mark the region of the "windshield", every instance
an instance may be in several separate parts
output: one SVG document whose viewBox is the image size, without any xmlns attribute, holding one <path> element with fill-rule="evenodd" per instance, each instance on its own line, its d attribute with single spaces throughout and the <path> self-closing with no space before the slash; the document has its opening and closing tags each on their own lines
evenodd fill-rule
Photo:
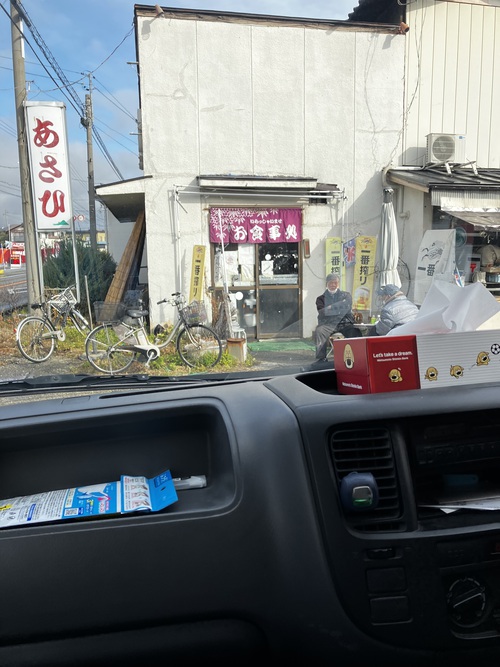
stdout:
<svg viewBox="0 0 500 667">
<path fill-rule="evenodd" d="M 474 328 L 496 316 L 500 263 L 494 195 L 489 189 L 475 209 L 490 212 L 487 219 L 466 203 L 472 176 L 482 191 L 500 177 L 465 161 L 465 134 L 425 124 L 420 117 L 426 97 L 407 108 L 408 91 L 420 91 L 432 77 L 432 68 L 417 68 L 419 53 L 409 37 L 412 25 L 424 25 L 427 15 L 418 7 L 410 7 L 404 24 L 396 11 L 385 24 L 364 22 L 362 9 L 349 18 L 350 5 L 333 9 L 328 1 L 306 7 L 292 2 L 285 16 L 281 2 L 264 2 L 266 13 L 256 13 L 254 3 L 239 3 L 238 12 L 214 6 L 195 10 L 178 1 L 166 7 L 125 3 L 117 18 L 106 3 L 70 7 L 57 0 L 13 4 L 7 27 L 12 33 L 11 119 L 27 143 L 13 142 L 8 151 L 19 175 L 19 194 L 4 193 L 5 224 L 0 232 L 1 380 L 77 374 L 104 377 L 127 376 L 214 379 L 339 370 L 334 358 L 336 342 L 411 333 L 437 284 L 462 289 L 479 284 L 488 295 Z M 51 28 L 58 13 L 75 28 L 92 9 L 104 17 L 95 28 L 102 47 L 101 58 L 86 49 L 71 52 L 63 68 L 81 72 L 84 95 L 58 67 L 56 99 L 39 81 L 41 67 L 32 75 L 21 57 L 23 23 L 34 55 L 41 51 L 52 64 L 70 53 L 54 42 L 54 55 L 40 36 Z M 425 333 L 461 330 L 447 318 L 427 326 Z M 116 131 L 116 160 L 103 139 L 106 128 Z M 477 151 L 472 137 L 467 135 L 467 156 Z M 455 296 L 444 293 L 449 307 Z"/>
</svg>

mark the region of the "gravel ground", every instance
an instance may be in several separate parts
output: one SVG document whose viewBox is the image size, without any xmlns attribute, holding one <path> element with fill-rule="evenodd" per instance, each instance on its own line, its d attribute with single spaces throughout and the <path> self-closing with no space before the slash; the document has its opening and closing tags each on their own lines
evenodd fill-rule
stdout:
<svg viewBox="0 0 500 667">
<path fill-rule="evenodd" d="M 56 351 L 49 360 L 41 363 L 34 363 L 29 361 L 20 355 L 16 356 L 4 357 L 0 362 L 0 381 L 31 378 L 44 375 L 79 374 L 84 373 L 97 375 L 97 372 L 92 368 L 88 362 L 77 359 L 69 359 L 64 355 L 58 355 Z"/>
<path fill-rule="evenodd" d="M 57 351 L 46 361 L 36 364 L 25 359 L 20 353 L 5 357 L 0 360 L 0 381 L 32 378 L 44 375 L 82 374 L 99 375 L 97 371 L 85 360 L 63 354 Z M 242 371 L 263 371 L 284 372 L 289 369 L 293 371 L 307 370 L 314 361 L 313 352 L 302 350 L 295 351 L 255 351 L 251 353 L 255 363 L 250 367 L 244 365 L 240 366 Z M 127 374 L 136 373 L 147 373 L 147 369 L 143 363 L 137 362 L 134 366 L 127 370 Z M 212 372 L 221 372 L 216 366 Z M 331 362 L 326 362 L 325 367 L 330 367 Z"/>
<path fill-rule="evenodd" d="M 12 380 L 24 380 L 44 376 L 51 376 L 55 379 L 62 375 L 73 374 L 78 375 L 82 374 L 95 375 L 99 374 L 88 362 L 77 358 L 72 358 L 56 351 L 52 357 L 45 362 L 37 364 L 30 362 L 19 354 L 5 357 L 0 360 L 0 382 Z M 281 375 L 287 373 L 295 374 L 303 371 L 328 369 L 333 367 L 331 360 L 320 367 L 316 366 L 310 367 L 314 359 L 310 351 L 260 351 L 251 353 L 254 358 L 254 365 L 250 367 L 242 364 L 241 369 L 242 373 L 261 375 Z M 47 392 L 45 386 L 33 391 L 25 391 L 21 388 L 0 397 L 0 407 L 48 399 L 65 400 L 72 397 L 81 396 L 82 392 L 91 394 L 96 392 L 88 388 L 75 391 L 69 390 L 59 391 L 55 388 Z M 142 374 L 147 372 L 147 368 L 142 363 L 137 363 L 127 372 Z M 97 392 L 102 393 L 114 390 L 100 388 Z M 212 372 L 219 372 L 216 366 Z"/>
</svg>

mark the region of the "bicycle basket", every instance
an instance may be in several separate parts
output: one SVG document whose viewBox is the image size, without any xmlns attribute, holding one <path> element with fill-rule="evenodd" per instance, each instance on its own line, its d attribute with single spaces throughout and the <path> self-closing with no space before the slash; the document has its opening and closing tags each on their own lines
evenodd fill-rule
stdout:
<svg viewBox="0 0 500 667">
<path fill-rule="evenodd" d="M 94 302 L 94 310 L 96 322 L 116 322 L 121 320 L 121 319 L 126 313 L 127 307 L 121 302 Z"/>
<path fill-rule="evenodd" d="M 58 293 L 48 299 L 48 304 L 61 314 L 68 311 L 77 304 L 77 300 L 75 295 L 72 289 L 68 288 Z"/>
<path fill-rule="evenodd" d="M 187 323 L 192 325 L 199 324 L 207 320 L 207 314 L 205 306 L 203 302 L 199 301 L 193 301 L 181 310 L 183 316 Z"/>
</svg>

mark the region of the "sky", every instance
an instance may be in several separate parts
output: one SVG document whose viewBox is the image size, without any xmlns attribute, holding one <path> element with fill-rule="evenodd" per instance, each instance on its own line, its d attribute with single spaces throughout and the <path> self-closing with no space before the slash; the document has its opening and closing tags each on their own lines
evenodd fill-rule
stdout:
<svg viewBox="0 0 500 667">
<path fill-rule="evenodd" d="M 60 101 L 65 102 L 71 176 L 73 214 L 85 220 L 75 222 L 76 229 L 88 229 L 88 182 L 86 130 L 81 123 L 81 111 L 87 94 L 91 94 L 94 122 L 99 138 L 92 143 L 95 185 L 141 176 L 137 155 L 137 129 L 138 89 L 134 27 L 134 0 L 20 0 L 35 31 L 25 26 L 25 75 L 28 101 Z M 12 45 L 10 0 L 0 0 L 0 228 L 5 230 L 23 223 L 12 60 Z M 346 20 L 358 0 L 193 0 L 189 2 L 158 3 L 164 7 L 213 10 L 325 19 Z M 104 208 L 96 202 L 97 228 L 104 228 Z M 66 86 L 66 95 L 56 72 L 62 72 Z M 152 2 L 136 3 L 154 7 Z M 43 45 L 48 60 L 37 43 Z"/>
</svg>

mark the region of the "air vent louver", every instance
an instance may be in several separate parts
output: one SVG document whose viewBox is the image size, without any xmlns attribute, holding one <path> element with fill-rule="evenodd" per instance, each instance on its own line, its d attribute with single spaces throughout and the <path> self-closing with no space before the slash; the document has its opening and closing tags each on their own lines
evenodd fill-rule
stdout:
<svg viewBox="0 0 500 667">
<path fill-rule="evenodd" d="M 333 433 L 330 443 L 334 469 L 339 489 L 342 478 L 352 472 L 372 472 L 377 482 L 379 490 L 379 502 L 376 508 L 370 510 L 351 513 L 346 513 L 346 518 L 351 526 L 360 530 L 371 531 L 402 530 L 402 502 L 397 478 L 390 432 L 384 428 L 362 428 L 337 431 Z"/>
</svg>

